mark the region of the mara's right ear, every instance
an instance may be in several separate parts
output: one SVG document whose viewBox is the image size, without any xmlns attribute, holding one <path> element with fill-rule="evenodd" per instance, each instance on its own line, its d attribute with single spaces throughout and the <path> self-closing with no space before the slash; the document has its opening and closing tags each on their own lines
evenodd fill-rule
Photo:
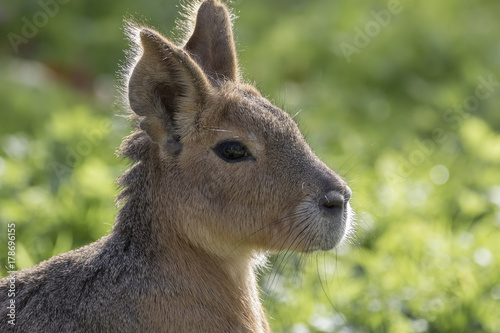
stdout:
<svg viewBox="0 0 500 333">
<path fill-rule="evenodd" d="M 158 33 L 148 29 L 142 29 L 139 33 L 142 49 L 142 56 L 134 68 L 129 81 L 128 89 L 130 106 L 137 115 L 145 117 L 140 123 L 140 127 L 147 132 L 151 140 L 159 144 L 161 148 L 175 153 L 179 152 L 182 147 L 180 140 L 192 127 L 197 114 L 203 107 L 206 95 L 211 91 L 211 86 L 202 70 L 185 51 L 163 37 Z"/>
<path fill-rule="evenodd" d="M 231 20 L 230 15 L 225 5 L 216 0 L 205 0 L 200 6 L 197 13 L 195 27 L 192 35 L 186 44 L 185 49 L 193 55 L 195 59 L 216 86 L 220 80 L 229 80 L 235 82 L 239 81 L 239 74 L 237 58 L 231 24 Z"/>
</svg>

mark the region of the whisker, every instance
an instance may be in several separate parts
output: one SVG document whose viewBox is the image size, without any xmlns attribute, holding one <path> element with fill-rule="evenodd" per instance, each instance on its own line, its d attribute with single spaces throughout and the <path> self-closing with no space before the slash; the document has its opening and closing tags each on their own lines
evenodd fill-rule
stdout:
<svg viewBox="0 0 500 333">
<path fill-rule="evenodd" d="M 276 267 L 276 271 L 272 279 L 268 289 L 269 289 L 273 288 L 274 282 L 275 281 L 278 274 L 284 265 L 286 261 L 285 259 L 287 258 L 288 254 L 292 255 L 298 247 L 303 239 L 304 238 L 299 238 L 310 226 L 311 228 L 311 224 L 308 223 L 295 237 L 291 243 L 291 244 L 283 254 L 282 258 L 280 261 L 277 266 L 273 264 L 273 268 Z M 305 219 L 296 225 L 301 225 L 309 221 L 307 220 L 309 219 Z"/>
<path fill-rule="evenodd" d="M 256 235 L 256 234 L 285 221 L 287 220 L 300 219 L 302 218 L 302 215 L 304 215 L 308 212 L 308 208 L 302 208 L 299 210 L 297 210 L 290 213 L 283 217 L 273 221 L 263 226 L 252 232 L 243 238 L 238 242 L 235 244 L 235 248 L 232 250 L 234 251 L 238 249 L 244 242 L 248 240 L 252 237 Z M 307 197 L 305 195 L 304 197 L 299 200 L 302 201 Z"/>
<path fill-rule="evenodd" d="M 295 113 L 296 114 L 291 117 L 293 119 L 297 116 L 302 112 L 302 109 L 298 111 Z"/>
<path fill-rule="evenodd" d="M 342 175 L 344 177 L 348 177 L 348 175 L 360 165 L 364 162 L 362 161 L 358 161 L 357 163 L 350 168 L 347 172 Z"/>
<path fill-rule="evenodd" d="M 304 243 L 306 244 L 303 252 L 301 252 L 297 263 L 296 268 L 292 282 L 293 281 L 295 281 L 299 279 L 299 273 L 302 272 L 302 269 L 307 266 L 307 261 L 310 259 L 309 250 L 310 249 L 314 239 L 316 239 L 317 235 L 317 231 L 312 233 L 311 232 L 306 234 L 306 237 Z"/>
<path fill-rule="evenodd" d="M 224 129 L 214 128 L 208 128 L 204 127 L 203 129 L 211 131 L 220 132 L 226 132 L 231 133 L 234 131 Z"/>
<path fill-rule="evenodd" d="M 273 268 L 277 266 L 277 273 L 279 272 L 282 264 L 290 251 L 291 246 L 287 248 L 287 250 L 281 253 L 277 256 L 277 261 L 280 256 L 282 257 L 282 258 L 278 265 L 273 265 Z M 286 237 L 280 245 L 279 248 L 283 247 L 286 243 L 293 233 L 294 229 L 295 230 L 303 224 L 303 223 L 308 220 L 304 220 L 295 225 L 290 232 L 286 234 Z M 300 236 L 301 233 L 304 229 L 295 237 L 291 244 L 294 244 L 296 239 Z M 274 281 L 274 277 L 273 279 L 272 283 Z"/>
<path fill-rule="evenodd" d="M 338 170 L 338 173 L 341 174 L 341 171 L 347 163 L 351 161 L 354 157 L 359 155 L 364 152 L 369 148 L 370 148 L 375 145 L 375 143 L 371 143 L 369 147 L 365 147 L 361 148 L 356 152 L 352 153 L 344 162 L 340 167 Z M 345 174 L 343 174 L 343 177 L 345 177 L 362 162 L 360 161 Z"/>
<path fill-rule="evenodd" d="M 335 313 L 340 313 L 337 308 L 334 304 L 330 296 L 329 288 L 329 284 L 327 282 L 326 289 L 323 280 L 319 271 L 319 267 L 320 267 L 318 260 L 319 255 L 317 255 L 316 258 L 316 267 L 318 279 L 323 292 L 327 299 L 330 305 Z M 340 318 L 341 318 L 343 322 L 343 326 L 349 331 L 350 331 L 350 329 L 346 320 L 344 316 L 340 314 Z M 325 280 L 327 280 L 326 277 L 326 266 L 324 266 Z M 323 260 L 323 264 L 326 265 L 326 260 Z"/>
</svg>

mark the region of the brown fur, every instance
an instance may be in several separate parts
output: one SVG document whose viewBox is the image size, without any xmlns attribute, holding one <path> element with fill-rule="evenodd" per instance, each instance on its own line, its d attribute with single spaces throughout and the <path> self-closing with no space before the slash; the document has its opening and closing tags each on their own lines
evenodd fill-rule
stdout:
<svg viewBox="0 0 500 333">
<path fill-rule="evenodd" d="M 184 47 L 179 47 L 153 30 L 137 26 L 131 29 L 139 51 L 127 80 L 130 107 L 139 126 L 122 144 L 121 153 L 132 161 L 133 165 L 119 180 L 123 189 L 118 199 L 122 204 L 112 232 L 95 243 L 52 258 L 28 269 L 16 272 L 16 326 L 8 326 L 6 318 L 8 279 L 0 279 L 0 331 L 31 332 L 270 332 L 259 297 L 255 271 L 264 260 L 266 252 L 289 249 L 293 251 L 328 250 L 337 245 L 349 231 L 351 222 L 349 205 L 350 191 L 345 182 L 318 159 L 308 146 L 291 118 L 260 95 L 256 89 L 240 80 L 229 14 L 225 6 L 215 0 L 207 0 L 200 5 L 194 30 Z M 216 152 L 221 142 L 230 140 L 243 143 L 249 155 L 237 161 L 224 159 Z"/>
</svg>

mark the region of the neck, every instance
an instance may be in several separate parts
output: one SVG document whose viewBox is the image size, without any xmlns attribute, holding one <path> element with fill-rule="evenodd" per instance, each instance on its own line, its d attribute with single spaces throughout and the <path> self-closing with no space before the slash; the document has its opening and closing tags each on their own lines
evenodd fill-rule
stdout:
<svg viewBox="0 0 500 333">
<path fill-rule="evenodd" d="M 255 271 L 257 265 L 255 255 L 226 258 L 215 257 L 200 249 L 195 248 L 188 246 L 164 248 L 157 253 L 155 265 L 157 273 L 154 278 L 153 295 L 160 289 L 163 295 L 159 303 L 149 303 L 153 308 L 149 311 L 158 313 L 157 318 L 182 318 L 176 327 L 172 327 L 172 321 L 159 323 L 158 327 L 171 327 L 177 332 L 270 332 L 264 310 L 259 299 L 259 294 Z"/>
<path fill-rule="evenodd" d="M 255 271 L 260 263 L 265 259 L 264 255 L 248 249 L 239 249 L 220 255 L 189 242 L 175 229 L 176 223 L 166 220 L 168 216 L 174 220 L 176 215 L 154 214 L 159 210 L 154 205 L 155 200 L 141 188 L 131 188 L 134 190 L 126 194 L 126 202 L 119 212 L 113 234 L 129 240 L 145 258 L 148 263 L 146 278 L 142 282 L 144 291 L 141 303 L 151 315 L 151 324 L 158 332 L 167 327 L 177 332 L 270 332 L 259 297 L 259 291 Z M 137 187 L 151 182 L 134 176 L 134 183 L 127 185 Z"/>
</svg>

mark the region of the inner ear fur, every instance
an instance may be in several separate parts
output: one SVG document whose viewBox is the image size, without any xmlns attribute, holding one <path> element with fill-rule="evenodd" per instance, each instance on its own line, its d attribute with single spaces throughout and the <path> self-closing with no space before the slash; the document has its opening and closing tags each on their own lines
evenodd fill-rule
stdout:
<svg viewBox="0 0 500 333">
<path fill-rule="evenodd" d="M 213 84 L 217 85 L 220 80 L 230 80 L 234 82 L 239 81 L 239 73 L 236 53 L 231 24 L 231 19 L 226 6 L 215 0 L 207 0 L 202 3 L 198 10 L 196 20 L 194 31 L 188 42 L 186 43 L 185 48 L 193 57 L 202 68 L 210 79 Z"/>
<path fill-rule="evenodd" d="M 210 92 L 211 86 L 206 76 L 201 68 L 184 50 L 151 29 L 140 29 L 139 36 L 142 49 L 142 56 L 134 68 L 129 81 L 129 101 L 131 109 L 138 115 L 144 117 L 140 124 L 141 129 L 145 130 L 152 140 L 162 146 L 176 150 L 181 148 L 179 141 L 185 131 L 189 130 L 188 122 L 196 117 L 196 113 L 201 111 L 205 102 L 205 98 Z"/>
</svg>

